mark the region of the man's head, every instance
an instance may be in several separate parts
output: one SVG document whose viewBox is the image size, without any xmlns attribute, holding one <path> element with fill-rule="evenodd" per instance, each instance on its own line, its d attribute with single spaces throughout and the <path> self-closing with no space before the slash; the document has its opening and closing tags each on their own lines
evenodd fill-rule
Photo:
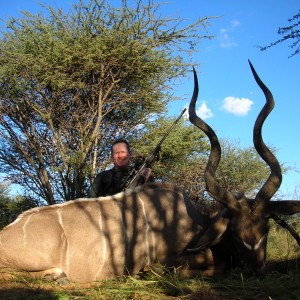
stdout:
<svg viewBox="0 0 300 300">
<path fill-rule="evenodd" d="M 131 156 L 131 152 L 129 143 L 126 140 L 122 139 L 118 139 L 120 140 L 116 140 L 112 145 L 111 150 L 111 156 L 113 160 L 114 165 L 117 167 L 121 168 L 125 167 L 124 168 L 128 166 Z"/>
</svg>

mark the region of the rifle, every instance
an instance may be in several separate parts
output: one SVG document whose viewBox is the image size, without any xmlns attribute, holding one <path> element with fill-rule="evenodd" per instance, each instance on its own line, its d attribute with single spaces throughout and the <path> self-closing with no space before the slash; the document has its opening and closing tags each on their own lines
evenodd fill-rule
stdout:
<svg viewBox="0 0 300 300">
<path fill-rule="evenodd" d="M 133 168 L 127 177 L 123 185 L 122 186 L 122 191 L 128 188 L 133 188 L 141 184 L 142 184 L 143 178 L 140 174 L 140 171 L 145 168 L 149 168 L 152 164 L 159 153 L 161 146 L 161 145 L 173 129 L 187 109 L 185 108 L 181 113 L 179 116 L 171 126 L 150 155 L 142 164 L 140 164 L 138 168 Z"/>
</svg>

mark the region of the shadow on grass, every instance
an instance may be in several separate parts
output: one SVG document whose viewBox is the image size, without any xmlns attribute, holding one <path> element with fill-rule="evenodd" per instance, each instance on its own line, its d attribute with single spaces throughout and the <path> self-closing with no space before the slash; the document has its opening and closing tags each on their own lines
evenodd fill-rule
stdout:
<svg viewBox="0 0 300 300">
<path fill-rule="evenodd" d="M 77 290 L 74 290 L 74 286 L 61 286 L 54 282 L 50 282 L 40 278 L 35 279 L 27 276 L 29 275 L 25 273 L 23 275 L 19 274 L 14 278 L 10 280 L 0 280 L 0 300 L 57 300 L 68 299 L 70 294 L 76 298 L 74 299 L 83 299 L 84 294 Z"/>
<path fill-rule="evenodd" d="M 49 290 L 49 286 L 37 284 L 29 288 L 24 286 L 20 287 L 12 287 L 0 288 L 0 300 L 51 300 L 84 299 L 89 299 L 86 293 L 78 291 L 70 290 L 64 290 L 64 288 L 58 287 Z"/>
<path fill-rule="evenodd" d="M 37 288 L 39 289 L 19 288 L 9 288 L 5 289 L 0 289 L 0 299 L 3 300 L 21 300 L 19 299 L 30 300 L 45 299 L 54 300 L 59 299 L 59 296 L 51 291 L 47 291 Z"/>
<path fill-rule="evenodd" d="M 202 299 L 230 299 L 235 300 L 252 299 L 293 300 L 300 299 L 300 257 L 284 261 L 270 261 L 267 266 L 266 271 L 263 275 L 255 275 L 253 271 L 247 268 L 237 268 L 221 276 L 208 279 L 203 278 L 198 281 L 200 282 L 210 282 L 211 294 L 213 298 L 203 298 L 203 290 L 200 288 L 183 299 L 187 300 Z"/>
<path fill-rule="evenodd" d="M 285 274 L 286 273 L 293 272 L 300 273 L 300 255 L 299 253 L 299 257 L 293 259 L 285 260 L 273 260 L 268 262 L 267 267 L 267 271 L 272 271 L 281 273 Z"/>
</svg>

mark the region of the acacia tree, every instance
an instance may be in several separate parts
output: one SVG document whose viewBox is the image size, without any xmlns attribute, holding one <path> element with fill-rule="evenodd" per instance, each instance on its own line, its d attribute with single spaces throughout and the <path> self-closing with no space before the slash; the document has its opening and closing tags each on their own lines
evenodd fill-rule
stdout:
<svg viewBox="0 0 300 300">
<path fill-rule="evenodd" d="M 46 12 L 35 15 L 23 11 L 23 17 L 17 20 L 12 18 L 7 22 L 7 30 L 2 32 L 0 43 L 0 171 L 6 174 L 6 179 L 19 184 L 34 196 L 51 204 L 61 201 L 82 197 L 100 165 L 102 169 L 106 167 L 109 153 L 107 149 L 113 138 L 131 136 L 137 132 L 139 124 L 143 124 L 150 114 L 163 111 L 166 103 L 172 99 L 169 86 L 171 79 L 185 75 L 187 64 L 183 58 L 184 53 L 195 51 L 195 44 L 200 42 L 202 38 L 212 38 L 204 34 L 210 18 L 201 19 L 184 27 L 179 19 L 164 18 L 156 15 L 159 6 L 150 1 L 139 0 L 130 8 L 125 0 L 119 8 L 112 7 L 108 1 L 91 0 L 86 5 L 82 0 L 67 13 L 45 6 Z"/>
<path fill-rule="evenodd" d="M 293 53 L 289 56 L 291 57 L 300 53 L 300 28 L 299 30 L 300 24 L 300 9 L 299 12 L 287 21 L 290 22 L 290 26 L 280 27 L 277 32 L 282 37 L 276 41 L 269 44 L 269 45 L 265 46 L 261 46 L 259 47 L 261 51 L 264 51 L 276 45 L 286 41 L 290 39 L 291 43 L 289 46 L 290 48 L 295 49 Z"/>
</svg>

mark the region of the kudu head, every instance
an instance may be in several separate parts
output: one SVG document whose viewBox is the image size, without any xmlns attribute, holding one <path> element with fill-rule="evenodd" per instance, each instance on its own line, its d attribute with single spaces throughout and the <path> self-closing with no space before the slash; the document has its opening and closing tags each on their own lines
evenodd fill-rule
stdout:
<svg viewBox="0 0 300 300">
<path fill-rule="evenodd" d="M 250 61 L 249 62 L 252 72 L 257 83 L 262 90 L 266 98 L 266 102 L 259 114 L 254 125 L 253 138 L 255 149 L 261 157 L 269 166 L 271 171 L 269 177 L 259 191 L 254 199 L 250 199 L 244 196 L 242 198 L 238 197 L 233 193 L 221 187 L 217 181 L 215 174 L 221 158 L 221 149 L 219 141 L 213 129 L 196 115 L 195 107 L 198 94 L 198 84 L 197 75 L 194 68 L 194 93 L 189 108 L 189 118 L 192 124 L 201 129 L 209 139 L 211 145 L 211 149 L 204 176 L 206 185 L 207 192 L 217 201 L 225 206 L 223 214 L 213 227 L 214 236 L 220 241 L 225 232 L 230 241 L 232 257 L 238 261 L 242 260 L 251 265 L 258 271 L 264 268 L 266 253 L 267 238 L 269 227 L 269 219 L 271 215 L 281 209 L 281 214 L 291 214 L 300 211 L 300 205 L 293 201 L 281 201 L 279 206 L 273 205 L 276 201 L 269 201 L 279 188 L 282 180 L 281 168 L 278 161 L 265 144 L 262 138 L 262 126 L 268 115 L 272 110 L 274 106 L 274 102 L 272 94 L 260 79 L 253 67 Z M 199 249 L 210 245 L 208 241 L 213 241 L 206 234 L 199 240 L 194 249 Z"/>
</svg>

